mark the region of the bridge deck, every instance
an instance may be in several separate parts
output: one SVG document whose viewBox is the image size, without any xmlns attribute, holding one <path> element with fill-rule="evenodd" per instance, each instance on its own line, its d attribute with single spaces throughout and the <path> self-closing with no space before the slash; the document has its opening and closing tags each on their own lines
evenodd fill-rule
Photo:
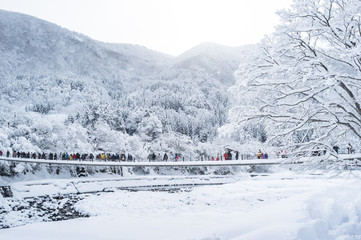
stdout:
<svg viewBox="0 0 361 240">
<path fill-rule="evenodd" d="M 98 161 L 92 161 L 58 160 L 29 159 L 19 158 L 8 158 L 0 157 L 0 161 L 20 162 L 27 163 L 49 164 L 54 165 L 64 165 L 87 166 L 101 166 L 105 167 L 107 166 L 130 167 L 135 167 L 139 166 L 150 167 L 178 167 L 187 166 L 191 167 L 200 166 L 232 166 L 255 165 L 264 165 L 287 164 L 302 163 L 304 160 L 281 159 L 283 158 L 273 159 L 266 159 L 244 160 L 238 160 L 216 161 L 193 161 L 161 162 L 130 162 Z"/>
<path fill-rule="evenodd" d="M 305 157 L 296 159 L 290 158 L 263 159 L 245 160 L 238 160 L 216 161 L 195 161 L 159 162 L 146 162 L 144 161 L 130 162 L 98 161 L 59 160 L 30 159 L 24 158 L 14 158 L 0 157 L 0 161 L 18 162 L 29 163 L 47 164 L 56 165 L 64 165 L 87 166 L 104 166 L 133 167 L 141 166 L 148 167 L 178 167 L 187 166 L 191 167 L 200 166 L 235 166 L 264 165 L 297 164 L 303 164 L 301 163 L 312 161 L 316 157 L 309 158 Z M 349 155 L 343 154 L 345 155 L 339 155 L 339 160 L 361 160 L 361 154 L 355 154 Z"/>
</svg>

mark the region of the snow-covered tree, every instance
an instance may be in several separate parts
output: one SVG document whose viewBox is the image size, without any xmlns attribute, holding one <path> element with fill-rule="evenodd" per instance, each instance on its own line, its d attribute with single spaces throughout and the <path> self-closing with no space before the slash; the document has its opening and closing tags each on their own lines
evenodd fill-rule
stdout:
<svg viewBox="0 0 361 240">
<path fill-rule="evenodd" d="M 231 133 L 238 132 L 250 125 L 265 124 L 267 135 L 267 140 L 273 144 L 292 146 L 300 150 L 309 150 L 319 144 L 333 144 L 346 138 L 353 138 L 360 143 L 361 137 L 361 2 L 357 0 L 295 0 L 291 9 L 280 11 L 281 23 L 273 35 L 266 38 L 260 43 L 259 48 L 254 50 L 254 55 L 244 60 L 236 74 L 238 82 L 231 90 L 239 102 L 229 113 L 229 124 L 221 130 Z"/>
<path fill-rule="evenodd" d="M 160 120 L 154 115 L 150 115 L 148 112 L 143 118 L 139 125 L 138 130 L 140 137 L 146 141 L 151 141 L 156 139 L 162 132 L 162 124 Z"/>
</svg>

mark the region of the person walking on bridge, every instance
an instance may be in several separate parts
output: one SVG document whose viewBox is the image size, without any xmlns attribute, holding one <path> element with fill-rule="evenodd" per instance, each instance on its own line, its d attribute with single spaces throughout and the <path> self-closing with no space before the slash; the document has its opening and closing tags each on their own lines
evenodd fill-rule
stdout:
<svg viewBox="0 0 361 240">
<path fill-rule="evenodd" d="M 348 143 L 348 148 L 347 146 L 348 154 L 353 154 L 355 151 L 350 143 Z"/>
<path fill-rule="evenodd" d="M 165 153 L 163 157 L 163 161 L 167 162 L 168 158 L 168 155 Z"/>
<path fill-rule="evenodd" d="M 260 159 L 261 159 L 261 157 L 262 153 L 260 149 L 259 150 L 257 154 L 257 158 Z"/>
</svg>

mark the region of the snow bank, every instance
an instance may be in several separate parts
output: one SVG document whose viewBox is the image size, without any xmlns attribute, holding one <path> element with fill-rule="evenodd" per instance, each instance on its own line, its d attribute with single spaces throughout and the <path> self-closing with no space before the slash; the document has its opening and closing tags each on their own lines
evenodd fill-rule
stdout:
<svg viewBox="0 0 361 240">
<path fill-rule="evenodd" d="M 325 189 L 321 192 L 315 194 L 306 202 L 305 212 L 307 221 L 304 222 L 304 226 L 299 229 L 297 235 L 297 239 L 307 240 L 310 239 L 361 239 L 361 200 L 360 185 L 360 181 L 355 182 L 350 182 L 351 186 L 346 187 L 336 186 Z"/>
<path fill-rule="evenodd" d="M 337 177 L 333 176 L 297 175 L 287 172 L 281 174 L 253 177 L 243 177 L 240 181 L 224 185 L 199 187 L 191 191 L 165 192 L 141 191 L 122 191 L 92 195 L 78 202 L 75 206 L 77 210 L 90 214 L 91 218 L 47 223 L 37 223 L 16 228 L 0 230 L 0 239 L 22 239 L 25 234 L 29 240 L 34 239 L 80 239 L 204 239 L 262 240 L 267 239 L 283 240 L 296 239 L 306 240 L 313 239 L 335 239 L 340 240 L 361 239 L 361 186 L 359 177 L 347 176 Z"/>
</svg>

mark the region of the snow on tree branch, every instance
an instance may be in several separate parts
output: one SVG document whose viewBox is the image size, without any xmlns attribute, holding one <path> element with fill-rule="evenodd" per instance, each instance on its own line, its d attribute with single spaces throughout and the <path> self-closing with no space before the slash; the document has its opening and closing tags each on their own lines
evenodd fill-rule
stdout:
<svg viewBox="0 0 361 240">
<path fill-rule="evenodd" d="M 232 124 L 233 130 L 225 125 L 221 131 L 240 131 L 247 126 L 250 122 L 261 121 L 265 126 L 268 142 L 272 144 L 299 146 L 313 148 L 312 142 L 317 143 L 332 144 L 353 139 L 360 145 L 361 139 L 361 86 L 360 82 L 361 72 L 361 34 L 360 30 L 361 4 L 360 0 L 326 0 L 322 1 L 312 0 L 295 0 L 291 9 L 279 12 L 282 22 L 273 35 L 266 38 L 260 43 L 256 52 L 246 61 L 242 62 L 236 74 L 238 81 L 235 87 L 230 89 L 237 100 L 234 108 L 229 111 L 229 122 L 236 121 L 238 125 Z"/>
</svg>

